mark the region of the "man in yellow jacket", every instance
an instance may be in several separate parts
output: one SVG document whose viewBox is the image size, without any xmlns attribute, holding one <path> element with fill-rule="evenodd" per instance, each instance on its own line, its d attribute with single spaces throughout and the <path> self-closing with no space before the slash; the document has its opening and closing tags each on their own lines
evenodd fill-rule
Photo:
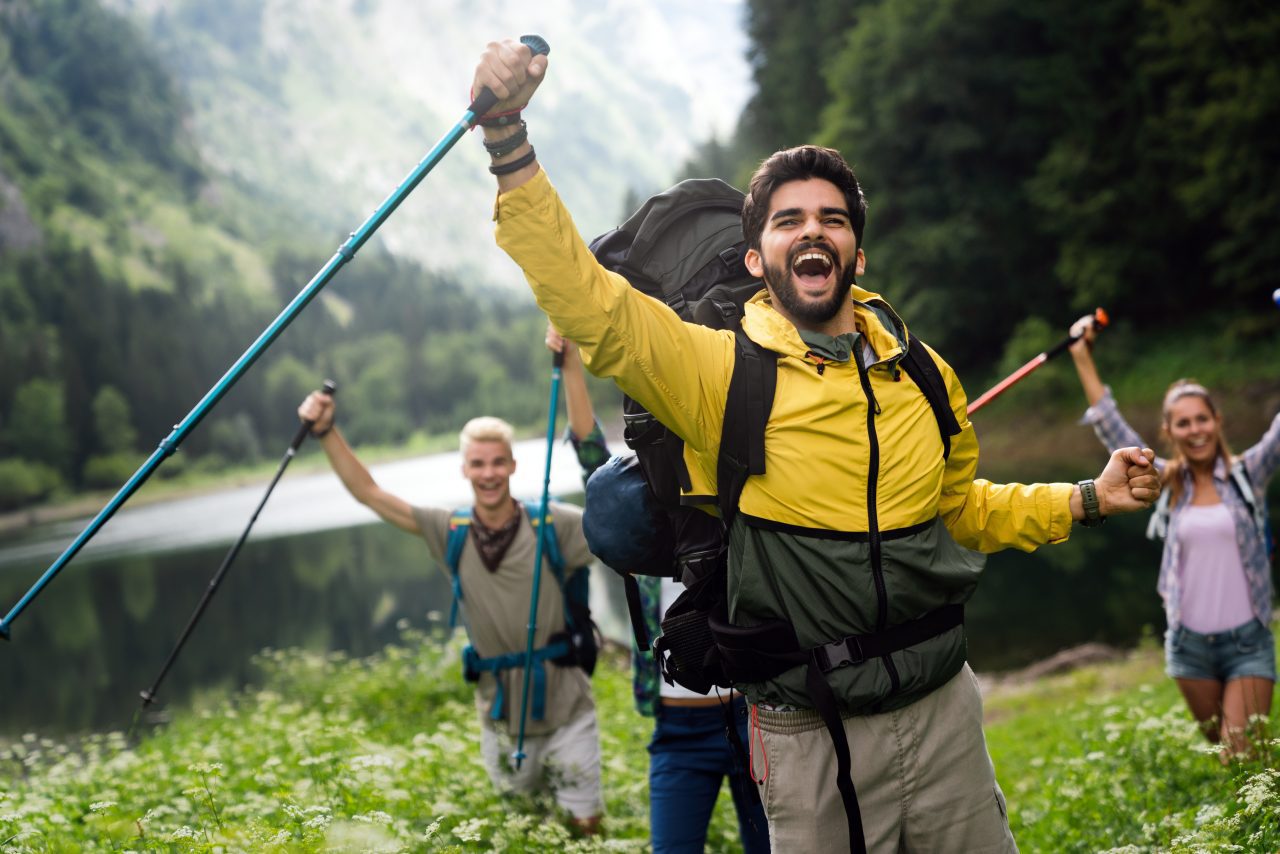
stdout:
<svg viewBox="0 0 1280 854">
<path fill-rule="evenodd" d="M 1065 541 L 1075 520 L 1087 523 L 1149 506 L 1159 492 L 1150 449 L 1119 449 L 1096 479 L 1074 484 L 998 485 L 974 478 L 979 452 L 959 380 L 934 353 L 960 430 L 946 451 L 930 403 L 898 366 L 911 338 L 886 301 L 854 284 L 867 263 L 860 243 L 866 205 L 854 174 L 836 151 L 806 145 L 771 155 L 753 177 L 743 211 L 747 269 L 765 286 L 747 305 L 741 329 L 757 344 L 778 354 L 776 391 L 765 434 L 765 474 L 748 478 L 729 529 L 727 605 L 734 627 L 787 623 L 814 662 L 740 684 L 753 707 L 752 770 L 759 779 L 775 851 L 823 851 L 841 847 L 845 827 L 852 850 L 1016 851 L 981 729 L 981 700 L 965 655 L 961 605 L 975 586 L 983 552 Z M 538 163 L 519 114 L 544 78 L 548 59 L 511 40 L 489 45 L 476 69 L 474 88 L 490 87 L 501 100 L 481 123 L 498 181 L 497 240 L 524 271 L 541 306 L 564 336 L 577 342 L 588 370 L 610 378 L 684 440 L 695 494 L 713 494 L 727 391 L 735 359 L 735 334 L 692 325 L 596 263 Z M 833 713 L 824 721 L 817 695 L 833 697 Z M 857 638 L 875 652 L 862 657 Z"/>
</svg>

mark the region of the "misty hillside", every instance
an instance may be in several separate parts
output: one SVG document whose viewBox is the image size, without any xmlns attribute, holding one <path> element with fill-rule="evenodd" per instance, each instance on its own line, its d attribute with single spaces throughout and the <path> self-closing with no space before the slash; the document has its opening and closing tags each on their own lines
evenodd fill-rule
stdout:
<svg viewBox="0 0 1280 854">
<path fill-rule="evenodd" d="M 386 0 L 335 3 L 243 0 L 112 0 L 111 5 L 137 20 L 190 98 L 192 135 L 208 169 L 252 195 L 285 207 L 340 236 L 363 220 L 463 113 L 478 52 L 492 39 L 536 31 L 550 42 L 553 78 L 527 116 L 532 141 L 586 234 L 594 234 L 618 224 L 627 191 L 646 195 L 667 185 L 700 141 L 731 128 L 749 92 L 741 3 L 626 2 L 617 0 L 536 3 Z M 494 247 L 489 226 L 494 186 L 479 141 L 464 137 L 379 233 L 393 252 L 437 269 L 481 270 L 489 280 L 518 284 L 518 273 Z"/>
</svg>

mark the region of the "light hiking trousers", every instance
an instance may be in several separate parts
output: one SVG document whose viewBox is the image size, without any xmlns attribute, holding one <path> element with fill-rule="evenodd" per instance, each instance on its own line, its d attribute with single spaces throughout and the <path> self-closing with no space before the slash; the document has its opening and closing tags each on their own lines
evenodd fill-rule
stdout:
<svg viewBox="0 0 1280 854">
<path fill-rule="evenodd" d="M 971 854 L 1018 852 L 1008 825 L 1005 800 L 996 782 L 982 731 L 982 704 L 976 678 L 968 665 L 942 687 L 906 708 L 881 714 L 849 717 L 843 721 L 852 759 L 852 771 L 867 849 L 871 854 L 964 852 Z M 753 777 L 767 776 L 761 789 L 773 851 L 790 853 L 847 851 L 847 817 L 836 784 L 836 757 L 829 733 L 815 711 L 781 712 L 757 709 L 758 725 L 752 728 L 751 758 Z"/>
<path fill-rule="evenodd" d="M 526 737 L 524 743 L 525 758 L 517 772 L 511 757 L 517 742 L 507 731 L 505 721 L 494 722 L 481 715 L 481 757 L 488 774 L 498 792 L 527 794 L 545 786 L 550 788 L 557 803 L 578 820 L 603 815 L 600 745 L 596 713 L 593 707 L 548 734 Z"/>
</svg>

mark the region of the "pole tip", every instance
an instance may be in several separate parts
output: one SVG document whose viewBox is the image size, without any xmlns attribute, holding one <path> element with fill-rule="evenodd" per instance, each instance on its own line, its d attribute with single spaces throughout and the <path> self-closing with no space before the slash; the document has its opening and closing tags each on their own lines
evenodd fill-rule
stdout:
<svg viewBox="0 0 1280 854">
<path fill-rule="evenodd" d="M 6 624 L 0 623 L 0 639 L 8 641 L 10 638 L 10 630 Z"/>
<path fill-rule="evenodd" d="M 143 702 L 143 706 L 149 706 L 154 701 L 155 697 L 154 693 L 149 690 L 144 690 L 139 692 L 139 694 Z"/>
<path fill-rule="evenodd" d="M 527 758 L 527 754 L 522 751 L 516 750 L 518 751 L 513 752 L 511 757 L 515 765 L 515 768 L 518 772 L 521 768 L 523 760 Z"/>
</svg>

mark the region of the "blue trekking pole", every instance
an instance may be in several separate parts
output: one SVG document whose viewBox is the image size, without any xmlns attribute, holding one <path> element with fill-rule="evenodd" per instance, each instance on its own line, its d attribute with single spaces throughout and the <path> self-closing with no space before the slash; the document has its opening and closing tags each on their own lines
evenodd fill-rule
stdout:
<svg viewBox="0 0 1280 854">
<path fill-rule="evenodd" d="M 459 121 L 435 146 L 363 224 L 338 249 L 335 254 L 185 417 L 70 545 L 0 622 L 0 638 L 9 639 L 11 623 L 145 482 L 164 460 L 175 452 L 181 443 L 236 382 L 357 251 L 474 123 L 477 118 L 486 114 L 499 99 L 486 86 L 477 96 Z M 526 35 L 520 40 L 537 55 L 549 54 L 549 46 L 540 36 Z"/>
<path fill-rule="evenodd" d="M 523 750 L 535 636 L 545 538 L 548 530 L 547 518 L 549 509 L 549 483 L 557 413 L 559 388 L 562 378 L 562 368 L 565 356 L 563 352 L 555 352 L 553 356 L 553 363 L 548 422 L 546 458 L 542 493 L 539 508 L 539 515 L 526 648 L 522 686 L 522 695 L 517 747 L 513 757 L 518 771 L 526 755 Z"/>
</svg>

